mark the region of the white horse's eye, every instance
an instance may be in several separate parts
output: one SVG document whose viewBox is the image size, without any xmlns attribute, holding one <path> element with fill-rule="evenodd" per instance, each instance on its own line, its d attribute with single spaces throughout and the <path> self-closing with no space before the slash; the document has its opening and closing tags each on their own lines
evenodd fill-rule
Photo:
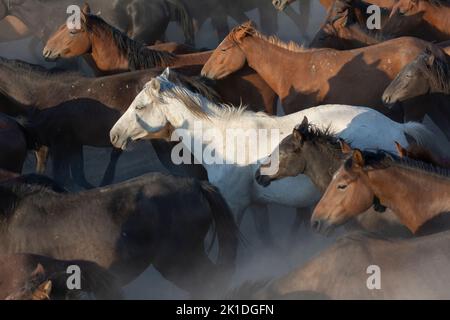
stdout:
<svg viewBox="0 0 450 320">
<path fill-rule="evenodd" d="M 137 110 L 142 110 L 147 106 L 143 104 L 142 105 L 138 105 L 134 108 Z"/>
</svg>

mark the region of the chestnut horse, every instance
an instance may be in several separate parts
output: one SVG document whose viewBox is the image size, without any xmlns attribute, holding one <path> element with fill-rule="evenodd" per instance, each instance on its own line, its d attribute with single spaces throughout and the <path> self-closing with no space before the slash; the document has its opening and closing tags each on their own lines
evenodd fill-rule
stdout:
<svg viewBox="0 0 450 320">
<path fill-rule="evenodd" d="M 130 38 L 126 35 L 108 24 L 98 16 L 90 14 L 89 6 L 85 6 L 82 15 L 82 26 L 80 30 L 69 30 L 67 24 L 63 24 L 55 34 L 51 36 L 44 49 L 43 56 L 50 61 L 61 58 L 71 58 L 89 54 L 98 70 L 106 74 L 163 67 L 179 67 L 178 72 L 188 75 L 199 75 L 201 69 L 213 52 L 205 52 L 181 55 L 175 55 L 146 47 Z M 247 67 L 232 78 L 217 82 L 214 87 L 225 102 L 238 105 L 242 102 L 254 110 L 260 111 L 260 106 L 264 106 L 266 112 L 270 114 L 276 113 L 276 95 L 270 88 L 254 71 Z"/>
<path fill-rule="evenodd" d="M 407 36 L 415 36 L 430 41 L 435 41 L 442 42 L 450 39 L 450 4 L 442 0 L 399 0 L 392 8 L 389 20 L 384 27 L 383 31 L 389 34 L 393 34 Z"/>
<path fill-rule="evenodd" d="M 202 74 L 212 79 L 221 79 L 242 68 L 246 62 L 265 80 L 278 95 L 282 102 L 285 112 L 289 114 L 311 106 L 325 104 L 341 104 L 362 105 L 370 107 L 390 116 L 396 120 L 403 120 L 400 114 L 396 114 L 384 107 L 381 98 L 383 91 L 399 72 L 406 65 L 414 59 L 430 44 L 422 40 L 413 38 L 401 38 L 392 40 L 373 46 L 347 51 L 338 51 L 331 49 L 305 49 L 294 43 L 285 43 L 274 37 L 267 37 L 258 32 L 249 22 L 234 29 L 224 41 L 220 44 L 202 70 Z M 405 114 L 405 120 L 422 120 L 424 114 L 413 114 L 410 107 L 410 114 Z"/>
<path fill-rule="evenodd" d="M 323 197 L 315 209 L 311 221 L 313 229 L 323 233 L 329 233 L 336 227 L 344 223 L 349 219 L 358 215 L 370 208 L 375 201 L 388 208 L 392 209 L 401 222 L 412 232 L 416 233 L 424 223 L 441 214 L 450 210 L 450 174 L 446 169 L 435 167 L 429 164 L 407 158 L 400 158 L 384 151 L 372 152 L 355 149 L 350 157 L 334 176 Z"/>
</svg>

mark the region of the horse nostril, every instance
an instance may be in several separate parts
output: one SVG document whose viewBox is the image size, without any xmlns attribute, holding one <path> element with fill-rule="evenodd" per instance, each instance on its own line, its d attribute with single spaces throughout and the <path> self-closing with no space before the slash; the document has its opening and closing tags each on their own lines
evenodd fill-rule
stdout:
<svg viewBox="0 0 450 320">
<path fill-rule="evenodd" d="M 279 7 L 281 3 L 281 1 L 279 0 L 273 0 L 273 5 L 277 7 Z"/>
<path fill-rule="evenodd" d="M 316 231 L 319 231 L 320 229 L 321 224 L 320 220 L 313 220 L 311 224 L 312 229 Z"/>
<path fill-rule="evenodd" d="M 118 135 L 112 135 L 111 137 L 111 141 L 113 145 L 118 141 L 119 137 Z"/>
</svg>

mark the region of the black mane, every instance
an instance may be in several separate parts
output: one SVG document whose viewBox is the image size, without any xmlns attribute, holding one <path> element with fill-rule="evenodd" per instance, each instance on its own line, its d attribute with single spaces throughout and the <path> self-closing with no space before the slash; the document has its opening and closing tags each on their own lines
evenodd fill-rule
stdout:
<svg viewBox="0 0 450 320">
<path fill-rule="evenodd" d="M 450 178 L 450 169 L 435 166 L 429 163 L 424 162 L 416 160 L 406 157 L 400 157 L 392 153 L 382 150 L 378 150 L 376 151 L 361 151 L 363 155 L 366 168 L 371 169 L 385 169 L 393 166 L 416 171 L 419 172 L 424 172 L 442 178 Z M 353 162 L 351 157 L 345 162 L 345 168 L 350 169 Z"/>
<path fill-rule="evenodd" d="M 167 67 L 171 65 L 175 57 L 173 54 L 162 51 L 152 50 L 146 47 L 141 43 L 130 38 L 125 34 L 119 30 L 105 22 L 103 19 L 95 15 L 89 15 L 87 21 L 87 29 L 91 32 L 97 32 L 100 30 L 110 34 L 114 42 L 123 54 L 128 57 L 129 67 L 132 71 L 160 67 Z"/>
</svg>

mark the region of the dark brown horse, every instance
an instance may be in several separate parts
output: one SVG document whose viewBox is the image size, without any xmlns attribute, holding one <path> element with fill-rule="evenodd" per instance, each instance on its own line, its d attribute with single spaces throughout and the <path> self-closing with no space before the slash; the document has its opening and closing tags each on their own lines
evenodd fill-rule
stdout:
<svg viewBox="0 0 450 320">
<path fill-rule="evenodd" d="M 446 95 L 450 95 L 450 57 L 442 51 L 436 50 L 434 52 L 427 50 L 413 61 L 403 68 L 401 72 L 396 77 L 386 89 L 383 95 L 383 101 L 386 105 L 390 105 L 410 99 L 419 96 L 431 93 L 440 93 Z"/>
<path fill-rule="evenodd" d="M 31 139 L 28 139 L 28 134 L 22 126 L 13 119 L 5 115 L 0 113 L 0 168 L 17 173 L 21 173 L 22 171 L 23 165 L 27 156 L 27 150 L 35 147 L 31 143 Z"/>
<path fill-rule="evenodd" d="M 399 110 L 391 111 L 383 106 L 381 97 L 384 90 L 400 71 L 406 65 L 417 57 L 430 44 L 422 40 L 413 38 L 398 38 L 373 46 L 353 50 L 339 51 L 331 49 L 305 49 L 293 43 L 285 43 L 277 38 L 264 36 L 249 23 L 236 27 L 215 51 L 202 70 L 202 74 L 212 79 L 222 79 L 240 69 L 247 63 L 264 79 L 278 95 L 282 101 L 286 113 L 292 113 L 310 106 L 325 104 L 340 104 L 361 105 L 373 108 L 398 120 L 416 120 L 421 121 L 425 112 L 421 111 L 423 102 L 407 108 L 402 119 Z"/>
<path fill-rule="evenodd" d="M 167 279 L 183 289 L 197 296 L 203 296 L 227 284 L 234 268 L 239 235 L 232 215 L 226 203 L 216 188 L 205 182 L 155 173 L 146 175 L 114 186 L 78 193 L 58 193 L 41 185 L 21 183 L 14 180 L 3 182 L 0 186 L 0 205 L 1 210 L 0 254 L 23 252 L 46 255 L 55 259 L 92 261 L 113 273 L 121 285 L 127 284 L 141 274 L 148 266 L 153 265 Z M 219 250 L 217 262 L 213 263 L 206 254 L 205 237 L 213 223 L 218 240 Z"/>
<path fill-rule="evenodd" d="M 44 121 L 45 117 L 40 115 L 41 125 L 45 124 L 47 128 L 55 127 L 64 128 L 64 132 L 69 132 L 75 141 L 79 136 L 88 137 L 82 132 L 90 130 L 80 118 L 82 113 L 88 119 L 94 128 L 104 128 L 103 134 L 83 140 L 88 146 L 91 139 L 100 140 L 104 135 L 106 144 L 110 129 L 105 128 L 105 123 L 124 112 L 145 84 L 160 73 L 159 70 L 128 73 L 109 77 L 95 78 L 84 77 L 78 74 L 48 70 L 39 66 L 0 58 L 0 111 L 13 116 L 21 115 L 29 116 L 31 111 L 34 118 L 42 110 L 58 106 L 69 105 L 64 109 L 71 112 L 64 114 L 59 111 L 60 117 L 49 117 L 50 122 Z M 199 178 L 206 178 L 202 172 L 198 173 L 197 166 L 191 172 L 192 166 L 175 166 L 172 162 L 170 156 L 171 150 L 164 141 L 153 140 L 152 144 L 159 158 L 169 171 L 180 175 L 193 174 Z M 77 158 L 82 160 L 81 145 L 66 145 L 63 141 L 57 142 L 58 135 L 50 130 L 53 153 L 63 155 L 67 161 L 54 161 L 54 171 L 61 172 L 61 167 L 67 167 L 69 159 Z M 120 154 L 116 149 L 111 156 L 111 160 L 102 183 L 109 184 L 113 180 L 116 163 Z M 77 166 L 72 168 L 72 174 L 79 172 L 74 177 L 78 185 L 90 187 L 90 184 L 85 180 L 82 169 L 83 164 L 78 162 Z M 85 107 L 79 105 L 87 101 L 91 106 L 95 105 L 95 109 L 99 118 L 94 119 Z M 57 110 L 46 113 L 51 115 L 58 114 Z M 67 176 L 67 170 L 61 179 Z M 109 142 L 104 147 L 112 146 Z M 50 141 L 50 135 L 45 140 Z M 52 94 L 48 94 L 51 87 Z M 64 122 L 67 126 L 60 126 Z M 72 117 L 74 122 L 69 123 Z M 80 111 L 75 110 L 80 106 Z"/>
<path fill-rule="evenodd" d="M 92 294 L 98 299 L 118 299 L 122 298 L 120 287 L 116 283 L 115 277 L 106 270 L 95 263 L 84 261 L 63 261 L 37 255 L 27 254 L 13 254 L 9 255 L 0 255 L 0 300 L 42 300 L 75 299 L 83 298 L 83 294 Z M 72 274 L 69 267 L 75 267 L 79 268 L 81 289 L 70 290 L 67 285 L 68 277 Z"/>
</svg>

